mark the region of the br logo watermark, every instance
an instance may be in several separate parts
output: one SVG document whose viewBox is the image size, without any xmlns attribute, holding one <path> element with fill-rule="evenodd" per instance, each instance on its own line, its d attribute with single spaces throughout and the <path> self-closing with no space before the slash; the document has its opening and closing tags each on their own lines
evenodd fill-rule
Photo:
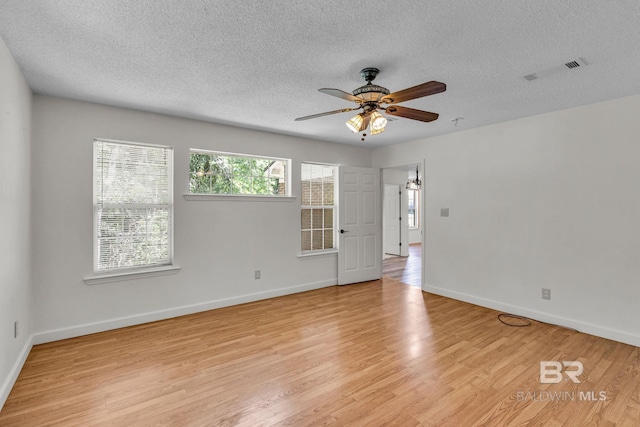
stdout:
<svg viewBox="0 0 640 427">
<path fill-rule="evenodd" d="M 601 391 L 597 392 L 593 390 L 553 390 L 551 386 L 548 390 L 544 390 L 524 391 L 520 390 L 516 392 L 515 397 L 518 401 L 599 401 L 607 400 L 606 391 Z M 539 382 L 542 384 L 556 384 L 571 381 L 575 384 L 581 384 L 579 376 L 583 374 L 584 368 L 583 364 L 578 361 L 540 361 L 539 370 Z"/>
<path fill-rule="evenodd" d="M 582 374 L 584 369 L 583 364 L 578 361 L 540 361 L 540 374 L 539 381 L 543 384 L 554 384 L 559 383 L 564 379 L 573 381 L 573 383 L 581 383 L 578 376 Z"/>
</svg>

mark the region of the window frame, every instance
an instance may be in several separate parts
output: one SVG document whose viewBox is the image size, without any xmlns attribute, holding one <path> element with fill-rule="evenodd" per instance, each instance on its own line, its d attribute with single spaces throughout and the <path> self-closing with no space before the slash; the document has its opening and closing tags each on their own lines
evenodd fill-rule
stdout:
<svg viewBox="0 0 640 427">
<path fill-rule="evenodd" d="M 420 197 L 419 190 L 411 189 L 407 189 L 407 214 L 408 228 L 413 230 L 420 229 Z M 414 202 L 414 225 L 409 224 L 410 212 L 409 203 L 411 199 L 409 194 L 413 193 L 414 197 L 413 196 Z"/>
<path fill-rule="evenodd" d="M 338 171 L 339 165 L 326 163 L 307 161 L 301 161 L 300 166 L 300 201 L 300 210 L 301 214 L 300 225 L 300 256 L 306 256 L 319 255 L 338 252 L 338 248 L 337 229 L 336 230 L 338 209 Z M 305 165 L 324 167 L 329 167 L 333 169 L 333 205 L 304 205 L 303 182 L 303 174 L 302 170 Z M 323 227 L 320 229 L 323 233 L 323 249 L 315 249 L 303 250 L 303 243 L 302 232 L 306 230 L 310 231 L 313 239 L 313 235 L 314 228 L 306 229 L 302 227 L 302 212 L 306 209 L 323 209 Z M 324 248 L 324 232 L 330 229 L 324 227 L 324 209 L 332 209 L 332 233 L 333 247 L 329 248 Z M 311 240 L 311 247 L 313 247 L 313 240 Z M 313 217 L 311 213 L 311 222 Z M 323 201 L 324 204 L 324 196 Z"/>
<path fill-rule="evenodd" d="M 285 189 L 284 194 L 235 193 L 204 193 L 193 192 L 191 187 L 192 171 L 190 165 L 188 169 L 188 191 L 184 195 L 185 199 L 190 200 L 220 200 L 237 198 L 236 200 L 243 198 L 257 200 L 286 200 L 291 199 L 291 159 L 269 156 L 229 152 L 194 148 L 189 148 L 189 163 L 191 163 L 192 154 L 211 155 L 223 157 L 236 157 L 240 158 L 275 161 L 280 161 L 285 165 L 284 178 Z"/>
<path fill-rule="evenodd" d="M 164 274 L 173 273 L 180 268 L 174 264 L 174 212 L 175 208 L 174 189 L 174 147 L 165 145 L 128 141 L 116 140 L 104 138 L 93 138 L 93 145 L 93 266 L 93 275 L 84 279 L 87 284 L 95 284 L 129 279 L 133 276 L 141 277 L 148 276 L 155 276 Z M 99 268 L 100 247 L 99 224 L 99 213 L 100 209 L 97 194 L 101 187 L 98 181 L 98 150 L 101 143 L 124 145 L 139 147 L 159 148 L 165 150 L 167 155 L 166 169 L 167 195 L 166 209 L 168 213 L 166 222 L 167 254 L 166 260 L 160 262 L 114 268 Z M 146 203 L 142 201 L 138 203 L 108 203 L 112 207 L 119 206 L 123 209 L 152 208 L 156 206 L 164 206 L 164 203 Z"/>
</svg>

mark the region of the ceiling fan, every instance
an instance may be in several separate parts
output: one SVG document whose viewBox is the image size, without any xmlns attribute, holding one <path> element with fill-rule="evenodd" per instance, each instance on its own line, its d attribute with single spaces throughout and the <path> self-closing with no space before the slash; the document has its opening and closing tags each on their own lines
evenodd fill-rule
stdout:
<svg viewBox="0 0 640 427">
<path fill-rule="evenodd" d="M 439 114 L 396 105 L 383 106 L 383 104 L 393 104 L 440 93 L 446 91 L 446 85 L 440 82 L 432 81 L 392 93 L 386 88 L 372 83 L 380 71 L 376 68 L 369 67 L 361 70 L 360 74 L 367 83 L 350 93 L 338 89 L 328 88 L 318 89 L 322 93 L 354 102 L 359 106 L 352 108 L 347 108 L 296 118 L 295 121 L 301 121 L 349 111 L 362 110 L 361 112 L 346 122 L 347 127 L 354 133 L 362 132 L 370 125 L 370 133 L 374 135 L 384 131 L 388 120 L 380 111 L 390 116 L 402 117 L 425 122 L 435 121 Z"/>
</svg>

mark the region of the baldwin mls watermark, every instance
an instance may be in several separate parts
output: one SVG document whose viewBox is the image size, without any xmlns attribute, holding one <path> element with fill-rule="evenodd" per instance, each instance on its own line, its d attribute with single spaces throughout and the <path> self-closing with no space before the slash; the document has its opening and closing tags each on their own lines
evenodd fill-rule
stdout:
<svg viewBox="0 0 640 427">
<path fill-rule="evenodd" d="M 539 380 L 540 384 L 556 384 L 570 381 L 577 385 L 581 383 L 579 376 L 584 372 L 584 367 L 582 363 L 578 361 L 541 361 L 539 371 Z M 606 392 L 602 391 L 587 390 L 581 391 L 557 391 L 549 390 L 527 391 L 520 390 L 516 392 L 516 400 L 523 401 L 602 401 L 607 399 Z"/>
</svg>

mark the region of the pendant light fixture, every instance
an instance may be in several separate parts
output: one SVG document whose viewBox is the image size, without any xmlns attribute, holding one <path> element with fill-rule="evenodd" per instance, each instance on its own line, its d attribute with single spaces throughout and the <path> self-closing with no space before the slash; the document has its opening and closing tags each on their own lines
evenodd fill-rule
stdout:
<svg viewBox="0 0 640 427">
<path fill-rule="evenodd" d="M 421 181 L 419 177 L 418 170 L 418 165 L 416 165 L 416 173 L 415 178 L 409 178 L 406 185 L 406 189 L 415 190 L 420 190 L 421 188 Z"/>
</svg>

